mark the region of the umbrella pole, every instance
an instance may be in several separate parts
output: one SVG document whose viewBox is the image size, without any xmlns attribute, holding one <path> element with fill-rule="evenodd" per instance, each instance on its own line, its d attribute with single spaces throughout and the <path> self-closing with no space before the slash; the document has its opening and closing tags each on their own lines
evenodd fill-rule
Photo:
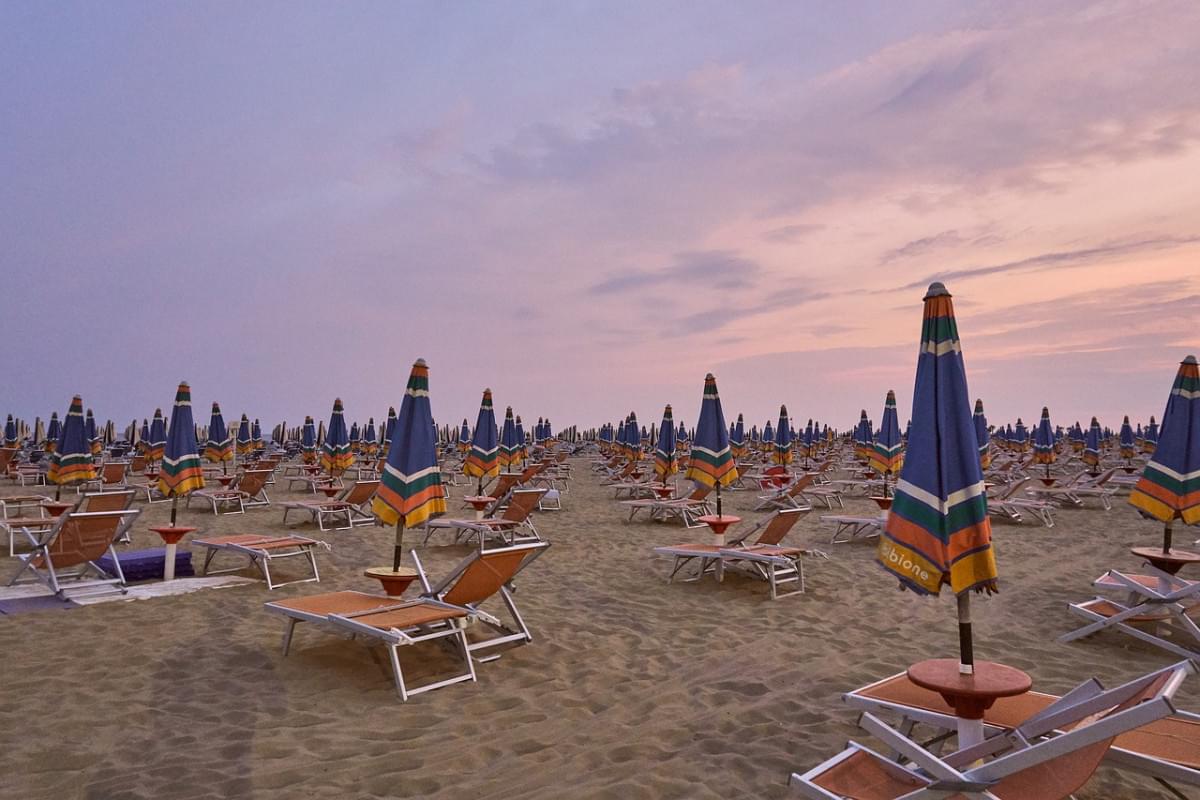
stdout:
<svg viewBox="0 0 1200 800">
<path fill-rule="evenodd" d="M 721 482 L 718 478 L 716 482 L 716 496 L 717 517 L 722 518 L 722 510 L 721 487 Z"/>
<path fill-rule="evenodd" d="M 972 675 L 974 671 L 973 644 L 972 638 L 970 608 L 970 594 L 969 589 L 957 596 L 957 607 L 959 634 L 960 656 L 959 673 L 966 675 Z"/>
<path fill-rule="evenodd" d="M 1164 523 L 1163 538 L 1163 546 L 1162 550 L 1163 554 L 1169 554 L 1172 544 L 1172 534 L 1173 518 Z"/>
<path fill-rule="evenodd" d="M 170 523 L 171 527 L 176 527 L 177 509 L 178 495 L 173 493 L 172 496 L 172 502 L 170 516 Z"/>
<path fill-rule="evenodd" d="M 395 528 L 395 542 L 393 562 L 393 572 L 399 572 L 401 562 L 403 554 L 404 517 L 400 516 L 397 521 Z"/>
</svg>

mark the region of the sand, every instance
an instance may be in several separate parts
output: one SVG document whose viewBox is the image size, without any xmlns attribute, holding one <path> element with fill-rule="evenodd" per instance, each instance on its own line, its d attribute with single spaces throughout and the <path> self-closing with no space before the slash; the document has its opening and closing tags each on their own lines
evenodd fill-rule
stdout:
<svg viewBox="0 0 1200 800">
<path fill-rule="evenodd" d="M 671 798 L 790 797 L 787 777 L 837 752 L 849 737 L 877 747 L 840 700 L 841 693 L 931 656 L 957 653 L 953 601 L 915 598 L 873 564 L 873 544 L 832 545 L 817 509 L 798 524 L 788 540 L 824 550 L 831 558 L 807 561 L 808 593 L 771 602 L 764 584 L 740 577 L 666 585 L 667 560 L 653 555 L 653 546 L 702 539 L 676 524 L 630 523 L 583 461 L 578 459 L 564 511 L 538 514 L 537 527 L 554 546 L 518 580 L 517 599 L 536 640 L 478 668 L 479 679 L 398 702 L 384 653 L 313 626 L 301 627 L 287 658 L 280 655 L 281 620 L 262 609 L 269 600 L 346 588 L 376 591 L 361 569 L 390 561 L 391 530 L 369 527 L 319 534 L 312 524 L 291 526 L 333 545 L 319 556 L 322 582 L 269 590 L 260 582 L 163 598 L 0 616 L 0 749 L 5 756 L 0 796 L 17 798 L 555 798 L 568 797 Z M 1137 568 L 1128 547 L 1158 542 L 1159 531 L 1120 501 L 1110 513 L 1095 507 L 1057 512 L 1054 529 L 996 521 L 994 528 L 1003 593 L 974 602 L 977 656 L 1028 670 L 1037 690 L 1061 692 L 1092 675 L 1112 685 L 1175 661 L 1168 653 L 1113 633 L 1062 646 L 1054 638 L 1076 625 L 1065 605 L 1091 596 L 1089 582 L 1107 567 Z M 194 507 L 179 520 L 213 534 L 285 531 L 277 506 L 217 518 Z M 1078 798 L 1165 798 L 1169 795 L 1147 778 L 1102 767 Z M 441 575 L 468 553 L 466 547 L 430 545 L 418 551 L 431 574 Z M 413 680 L 448 662 L 435 645 L 401 652 Z M 166 520 L 168 506 L 141 504 L 133 547 L 154 546 L 148 527 Z M 752 520 L 753 492 L 728 492 L 726 509 Z M 1200 683 L 1193 678 L 1178 695 L 1181 708 L 1200 709 Z M 874 513 L 869 501 L 853 500 L 845 513 Z M 275 502 L 302 495 L 283 490 L 282 482 L 269 492 Z M 4 482 L 3 495 L 27 492 Z M 16 562 L 0 567 L 6 581 Z"/>
</svg>

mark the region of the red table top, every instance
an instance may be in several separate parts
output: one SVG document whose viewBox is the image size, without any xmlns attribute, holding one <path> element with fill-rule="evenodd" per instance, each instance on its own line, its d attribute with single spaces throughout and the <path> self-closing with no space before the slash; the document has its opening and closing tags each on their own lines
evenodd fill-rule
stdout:
<svg viewBox="0 0 1200 800">
<path fill-rule="evenodd" d="M 481 508 L 493 502 L 496 498 L 489 496 L 464 496 L 464 501 L 476 507 Z"/>
<path fill-rule="evenodd" d="M 1195 563 L 1200 563 L 1200 553 L 1173 548 L 1165 554 L 1160 547 L 1134 547 L 1130 552 L 1137 557 L 1146 559 L 1155 566 L 1171 574 L 1175 574 L 1184 566 Z"/>
<path fill-rule="evenodd" d="M 908 668 L 907 675 L 914 684 L 938 693 L 954 708 L 958 716 L 969 719 L 980 719 L 997 698 L 1021 695 L 1032 687 L 1032 677 L 1018 669 L 993 662 L 975 662 L 973 675 L 960 674 L 958 658 L 926 659 Z"/>
<path fill-rule="evenodd" d="M 166 544 L 175 544 L 186 534 L 199 530 L 195 527 L 175 526 L 166 525 L 164 526 L 151 527 L 150 530 L 160 535 Z"/>
</svg>

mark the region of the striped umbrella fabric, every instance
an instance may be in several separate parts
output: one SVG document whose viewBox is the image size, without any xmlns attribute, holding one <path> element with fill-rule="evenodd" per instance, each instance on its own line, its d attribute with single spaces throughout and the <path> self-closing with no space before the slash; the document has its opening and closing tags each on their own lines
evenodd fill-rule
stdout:
<svg viewBox="0 0 1200 800">
<path fill-rule="evenodd" d="M 519 460 L 520 450 L 512 408 L 507 406 L 502 429 L 500 435 L 498 459 L 501 468 L 506 468 L 516 464 Z"/>
<path fill-rule="evenodd" d="M 17 427 L 13 417 L 10 413 L 7 417 L 4 430 L 4 446 L 8 448 L 16 448 L 19 444 L 19 439 L 17 431 Z"/>
<path fill-rule="evenodd" d="M 379 450 L 379 445 L 373 417 L 370 417 L 362 437 L 361 448 L 368 458 L 374 458 Z"/>
<path fill-rule="evenodd" d="M 349 436 L 349 442 L 352 453 L 358 453 L 360 449 L 360 430 L 358 422 L 354 422 L 350 427 Z"/>
<path fill-rule="evenodd" d="M 252 437 L 253 445 L 255 450 L 262 450 L 264 447 L 264 441 L 259 420 L 257 417 L 252 424 Z"/>
<path fill-rule="evenodd" d="M 739 413 L 736 423 L 734 424 L 732 433 L 730 439 L 731 450 L 735 459 L 744 458 L 747 453 L 747 447 L 743 413 Z"/>
<path fill-rule="evenodd" d="M 792 442 L 793 442 L 791 430 L 790 419 L 785 405 L 781 405 L 778 424 L 773 449 L 771 455 L 771 461 L 776 464 L 785 466 L 791 464 L 793 460 Z"/>
<path fill-rule="evenodd" d="M 771 421 L 768 420 L 764 426 L 761 438 L 762 450 L 769 451 L 773 449 L 775 437 L 775 431 Z"/>
<path fill-rule="evenodd" d="M 686 478 L 708 487 L 729 485 L 737 480 L 738 474 L 736 464 L 730 448 L 727 429 L 714 376 L 710 372 L 705 378 L 700 415 L 697 423 L 695 439 L 691 446 L 689 463 Z"/>
<path fill-rule="evenodd" d="M 903 442 L 899 426 L 894 390 L 888 390 L 879 433 L 874 442 L 869 457 L 870 467 L 885 476 L 899 474 L 904 461 Z"/>
<path fill-rule="evenodd" d="M 1018 418 L 1014 431 L 1015 442 L 1019 450 L 1024 451 L 1029 450 L 1029 434 L 1021 418 Z"/>
<path fill-rule="evenodd" d="M 677 449 L 684 452 L 688 451 L 690 447 L 690 438 L 687 429 L 682 420 L 681 421 L 676 432 L 676 437 Z"/>
<path fill-rule="evenodd" d="M 515 424 L 516 432 L 519 449 L 519 457 L 523 462 L 527 457 L 525 433 L 520 415 L 517 414 Z"/>
<path fill-rule="evenodd" d="M 982 400 L 977 398 L 975 405 L 973 417 L 973 424 L 975 431 L 978 448 L 980 465 L 982 470 L 988 469 L 991 465 L 990 444 L 990 434 Z"/>
<path fill-rule="evenodd" d="M 1157 446 L 1159 435 L 1159 427 L 1156 422 L 1155 417 L 1151 416 L 1149 422 L 1144 431 L 1142 448 L 1144 453 L 1153 454 Z"/>
<path fill-rule="evenodd" d="M 856 456 L 862 461 L 869 461 L 871 450 L 872 434 L 871 425 L 864 408 L 860 414 L 860 420 L 855 431 L 855 440 L 856 444 L 855 449 Z"/>
<path fill-rule="evenodd" d="M 812 419 L 809 419 L 806 424 L 801 442 L 801 448 L 806 459 L 811 458 L 815 453 L 814 423 Z"/>
<path fill-rule="evenodd" d="M 254 448 L 251 426 L 247 415 L 243 413 L 239 422 L 236 439 L 236 451 L 238 455 L 247 455 L 253 452 Z"/>
<path fill-rule="evenodd" d="M 1100 452 L 1102 435 L 1100 426 L 1096 417 L 1093 417 L 1085 438 L 1084 448 L 1080 459 L 1087 465 L 1094 468 L 1099 466 L 1101 458 Z"/>
<path fill-rule="evenodd" d="M 973 426 L 965 370 L 951 296 L 941 283 L 933 283 L 924 299 L 923 332 L 917 367 L 908 451 L 878 550 L 877 560 L 906 586 L 921 594 L 938 594 L 945 583 L 959 596 L 972 590 L 996 591 L 997 574 L 984 484 L 978 456 L 978 442 Z"/>
<path fill-rule="evenodd" d="M 470 449 L 463 465 L 464 474 L 479 479 L 481 491 L 483 480 L 499 473 L 499 453 L 492 396 L 490 388 L 484 390 L 481 404 L 478 414 Z"/>
<path fill-rule="evenodd" d="M 150 424 L 148 437 L 146 441 L 146 458 L 152 462 L 161 460 L 165 452 L 167 433 L 165 421 L 161 409 L 156 409 L 154 416 Z"/>
<path fill-rule="evenodd" d="M 193 421 L 190 387 L 187 382 L 181 382 L 177 388 L 167 440 L 157 483 L 159 491 L 165 496 L 176 497 L 185 495 L 204 486 L 204 480 Z"/>
<path fill-rule="evenodd" d="M 84 415 L 81 397 L 76 395 L 72 400 L 60 433 L 56 448 L 52 455 L 48 470 L 47 479 L 58 486 L 69 485 L 94 479 L 96 474 L 89 444 L 86 440 L 84 428 Z"/>
<path fill-rule="evenodd" d="M 1047 407 L 1043 407 L 1041 417 L 1034 436 L 1034 463 L 1049 465 L 1056 461 L 1056 453 L 1054 448 L 1055 440 L 1054 432 Z M 1049 471 L 1047 468 L 1047 476 Z"/>
<path fill-rule="evenodd" d="M 353 464 L 354 457 L 349 448 L 348 432 L 344 418 L 342 401 L 337 397 L 334 402 L 329 424 L 321 451 L 320 462 L 320 467 L 332 476 L 339 476 Z"/>
<path fill-rule="evenodd" d="M 307 464 L 313 464 L 317 462 L 317 455 L 316 432 L 315 422 L 311 416 L 306 416 L 305 420 L 301 433 L 301 447 L 302 461 Z"/>
<path fill-rule="evenodd" d="M 630 412 L 626 428 L 625 439 L 626 455 L 629 460 L 636 461 L 641 459 L 642 454 L 641 437 L 635 412 Z"/>
<path fill-rule="evenodd" d="M 91 408 L 86 410 L 84 423 L 85 437 L 91 452 L 93 456 L 100 455 L 103 451 L 103 445 L 99 435 L 96 423 Z"/>
<path fill-rule="evenodd" d="M 663 482 L 677 471 L 676 451 L 676 435 L 671 404 L 667 404 L 664 409 L 655 450 L 654 469 L 657 478 Z"/>
<path fill-rule="evenodd" d="M 1124 418 L 1119 434 L 1119 440 L 1120 456 L 1125 459 L 1132 459 L 1136 451 L 1134 433 L 1127 414 Z"/>
<path fill-rule="evenodd" d="M 1155 450 L 1129 497 L 1129 502 L 1143 512 L 1166 523 L 1178 517 L 1187 525 L 1200 524 L 1200 369 L 1194 356 L 1189 355 L 1181 363 L 1168 398 Z"/>
<path fill-rule="evenodd" d="M 372 508 L 377 517 L 386 524 L 413 527 L 447 511 L 437 456 L 437 444 L 433 428 L 429 388 L 429 369 L 424 359 L 418 359 L 413 365 L 402 402 L 386 464 L 381 476 L 380 485 L 372 501 Z M 398 553 L 394 569 L 399 567 Z"/>
<path fill-rule="evenodd" d="M 389 451 L 390 444 L 394 436 L 395 427 L 397 422 L 396 412 L 394 406 L 389 408 L 383 431 L 382 453 L 385 457 Z"/>
<path fill-rule="evenodd" d="M 209 462 L 218 463 L 230 461 L 233 456 L 233 441 L 224 422 L 222 413 L 218 403 L 214 401 L 212 405 L 207 438 L 204 455 Z"/>
<path fill-rule="evenodd" d="M 457 447 L 460 452 L 466 454 L 471 448 L 471 434 L 468 420 L 464 417 L 459 433 Z"/>
<path fill-rule="evenodd" d="M 58 417 L 57 412 L 52 412 L 46 433 L 44 449 L 47 454 L 55 452 L 58 440 L 61 435 L 61 424 Z"/>
</svg>

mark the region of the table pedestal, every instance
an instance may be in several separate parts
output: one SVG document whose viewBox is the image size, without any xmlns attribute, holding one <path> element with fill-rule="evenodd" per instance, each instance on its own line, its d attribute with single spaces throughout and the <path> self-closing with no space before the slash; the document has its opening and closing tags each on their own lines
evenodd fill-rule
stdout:
<svg viewBox="0 0 1200 800">
<path fill-rule="evenodd" d="M 150 528 L 150 530 L 160 535 L 165 544 L 165 556 L 163 581 L 167 582 L 174 579 L 175 565 L 175 558 L 177 550 L 177 544 L 185 534 L 198 530 L 194 527 L 181 527 L 164 526 Z"/>
</svg>

